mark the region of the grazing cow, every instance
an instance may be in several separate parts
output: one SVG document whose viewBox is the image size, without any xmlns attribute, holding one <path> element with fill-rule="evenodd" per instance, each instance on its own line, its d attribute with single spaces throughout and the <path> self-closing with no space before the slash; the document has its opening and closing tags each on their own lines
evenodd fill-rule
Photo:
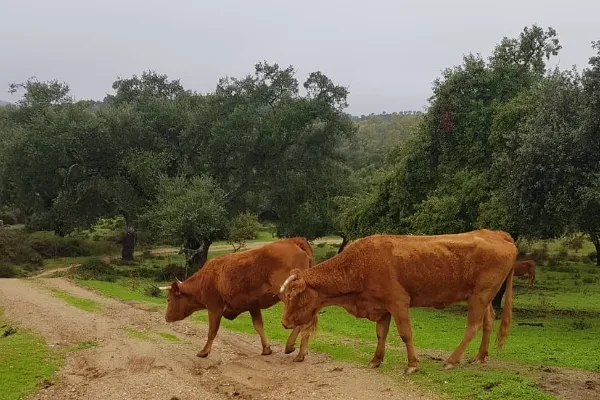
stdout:
<svg viewBox="0 0 600 400">
<path fill-rule="evenodd" d="M 285 295 L 282 323 L 285 328 L 289 329 L 309 323 L 322 307 L 333 305 L 341 306 L 358 318 L 366 318 L 375 322 L 378 344 L 370 366 L 378 367 L 384 358 L 385 344 L 392 316 L 407 350 L 408 366 L 406 373 L 415 372 L 418 368 L 418 361 L 413 343 L 409 314 L 409 307 L 432 307 L 440 309 L 457 302 L 467 299 L 468 307 L 467 329 L 462 341 L 444 365 L 447 370 L 457 364 L 468 345 L 479 329 L 483 327 L 482 342 L 474 362 L 483 363 L 488 355 L 489 341 L 495 315 L 491 302 L 504 280 L 508 279 L 505 302 L 496 345 L 500 349 L 506 339 L 512 316 L 512 281 L 517 250 L 511 235 L 501 231 L 478 230 L 466 233 L 431 236 L 374 235 L 363 238 L 347 246 L 343 252 L 309 269 L 294 269 L 279 290 Z"/>
<path fill-rule="evenodd" d="M 533 260 L 523 260 L 515 262 L 514 271 L 514 276 L 521 276 L 528 275 L 528 287 L 532 289 L 535 279 L 535 272 L 536 262 Z"/>
<path fill-rule="evenodd" d="M 264 333 L 261 309 L 269 308 L 281 300 L 280 286 L 292 269 L 303 270 L 313 265 L 313 250 L 304 238 L 292 238 L 277 241 L 255 249 L 251 249 L 243 252 L 219 256 L 210 260 L 198 271 L 183 282 L 177 281 L 162 289 L 168 290 L 168 304 L 165 317 L 167 323 L 182 320 L 198 310 L 207 309 L 209 321 L 208 339 L 204 347 L 197 355 L 202 358 L 208 356 L 220 325 L 221 317 L 232 320 L 242 313 L 248 311 L 251 316 L 254 328 L 260 337 L 263 350 L 261 355 L 268 355 L 272 353 L 269 343 Z M 316 323 L 316 318 L 310 326 L 298 327 L 291 332 L 286 344 L 285 354 L 294 352 L 297 335 L 302 331 L 300 351 L 293 361 L 303 361 L 307 351 L 309 334 Z"/>
</svg>

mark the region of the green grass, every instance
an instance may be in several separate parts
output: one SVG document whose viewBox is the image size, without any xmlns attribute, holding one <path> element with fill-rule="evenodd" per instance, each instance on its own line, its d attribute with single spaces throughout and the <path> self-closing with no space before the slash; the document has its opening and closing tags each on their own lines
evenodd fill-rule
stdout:
<svg viewBox="0 0 600 400">
<path fill-rule="evenodd" d="M 166 341 L 171 342 L 178 342 L 181 340 L 176 335 L 166 332 L 157 332 L 157 333 L 160 337 Z"/>
<path fill-rule="evenodd" d="M 39 384 L 45 380 L 52 380 L 62 361 L 60 354 L 49 349 L 43 339 L 38 335 L 28 330 L 17 329 L 16 333 L 0 338 L 0 388 L 1 398 L 5 400 L 20 400 L 36 390 Z M 9 325 L 9 321 L 2 316 L 2 310 L 0 310 L 0 327 Z"/>
<path fill-rule="evenodd" d="M 44 260 L 44 264 L 43 266 L 44 270 L 53 270 L 59 268 L 68 267 L 72 264 L 78 264 L 82 263 L 91 258 L 92 257 L 65 257 L 63 258 L 58 258 L 48 259 Z"/>
<path fill-rule="evenodd" d="M 68 351 L 72 352 L 92 348 L 97 346 L 99 345 L 95 342 L 91 341 L 82 341 L 76 345 L 69 347 Z"/>
<path fill-rule="evenodd" d="M 87 299 L 74 296 L 64 291 L 55 289 L 51 293 L 56 297 L 61 299 L 73 306 L 82 310 L 90 312 L 95 312 L 100 310 L 100 305 L 96 302 L 92 300 Z"/>
<path fill-rule="evenodd" d="M 107 295 L 128 301 L 145 302 L 156 304 L 166 304 L 166 300 L 164 297 L 158 298 L 146 295 L 141 292 L 142 282 L 138 290 L 123 285 L 130 280 L 121 279 L 116 282 L 109 282 L 89 280 L 78 281 L 82 285 L 101 292 Z"/>
<path fill-rule="evenodd" d="M 129 338 L 137 339 L 142 340 L 151 340 L 150 336 L 148 332 L 144 330 L 139 330 L 131 328 L 125 328 L 126 333 Z"/>
<path fill-rule="evenodd" d="M 490 399 L 513 398 L 548 399 L 552 397 L 539 389 L 536 384 L 540 377 L 536 371 L 542 366 L 575 368 L 600 372 L 600 344 L 597 333 L 600 329 L 600 302 L 598 298 L 599 282 L 583 283 L 583 276 L 600 277 L 589 265 L 568 265 L 552 270 L 542 266 L 537 268 L 536 288 L 526 288 L 526 280 L 517 277 L 515 288 L 513 324 L 504 350 L 499 355 L 493 348 L 489 351 L 491 364 L 480 366 L 463 364 L 450 371 L 444 371 L 440 360 L 432 361 L 427 357 L 445 357 L 456 348 L 463 336 L 466 318 L 463 304 L 445 310 L 423 309 L 411 309 L 411 319 L 415 341 L 421 361 L 421 371 L 411 378 L 419 384 L 455 399 Z M 366 320 L 358 320 L 339 307 L 328 307 L 320 317 L 319 328 L 310 345 L 312 350 L 327 353 L 337 360 L 366 365 L 374 353 L 376 343 L 375 324 Z M 166 299 L 149 297 L 137 290 L 124 287 L 125 282 L 108 283 L 89 281 L 83 283 L 107 294 L 128 300 L 146 301 L 164 305 Z M 381 371 L 396 374 L 404 370 L 406 363 L 404 348 L 392 322 L 388 339 L 386 359 Z M 282 303 L 263 311 L 266 333 L 272 341 L 284 342 L 290 332 L 281 327 Z M 253 328 L 249 315 L 243 314 L 233 321 L 222 320 L 221 327 L 255 336 L 258 347 L 259 339 Z M 467 349 L 463 361 L 475 356 L 481 337 L 480 332 Z M 190 319 L 207 324 L 206 310 L 194 314 Z M 334 250 L 329 246 L 314 247 L 316 256 Z M 523 323 L 544 323 L 543 327 L 517 325 Z M 495 321 L 492 340 L 494 340 L 499 321 Z M 140 280 L 139 287 L 144 287 Z"/>
</svg>

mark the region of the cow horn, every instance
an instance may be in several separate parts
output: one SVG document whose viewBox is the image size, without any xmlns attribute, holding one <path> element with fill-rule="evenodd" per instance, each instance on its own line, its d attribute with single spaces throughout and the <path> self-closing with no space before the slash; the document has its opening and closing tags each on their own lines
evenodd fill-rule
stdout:
<svg viewBox="0 0 600 400">
<path fill-rule="evenodd" d="M 181 281 L 180 281 L 176 276 L 175 278 L 177 283 L 180 284 L 183 282 Z"/>
<path fill-rule="evenodd" d="M 280 291 L 280 293 L 283 293 L 289 284 L 291 282 L 297 278 L 296 275 L 291 275 L 285 280 L 281 286 Z"/>
<path fill-rule="evenodd" d="M 166 286 L 164 287 L 158 287 L 158 289 L 163 290 L 168 290 L 172 288 L 170 286 Z"/>
</svg>

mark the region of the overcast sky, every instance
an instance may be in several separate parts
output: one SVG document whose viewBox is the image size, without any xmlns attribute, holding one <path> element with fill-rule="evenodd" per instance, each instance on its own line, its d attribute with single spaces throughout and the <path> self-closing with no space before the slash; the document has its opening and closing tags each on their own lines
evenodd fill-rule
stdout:
<svg viewBox="0 0 600 400">
<path fill-rule="evenodd" d="M 592 54 L 590 41 L 600 39 L 600 0 L 499 0 L 410 1 L 386 0 L 352 1 L 328 0 L 279 1 L 273 0 L 143 0 L 0 0 L 0 84 L 7 88 L 8 82 L 21 82 L 34 75 L 41 80 L 57 78 L 69 84 L 75 97 L 101 99 L 111 90 L 111 83 L 119 76 L 128 77 L 149 69 L 180 79 L 186 88 L 202 92 L 212 91 L 221 76 L 243 76 L 253 71 L 254 63 L 263 60 L 296 67 L 301 83 L 309 72 L 319 70 L 350 89 L 350 113 L 361 114 L 423 109 L 431 91 L 431 84 L 443 68 L 459 64 L 464 53 L 475 52 L 487 56 L 503 36 L 516 37 L 524 26 L 536 23 L 543 27 L 552 26 L 557 30 L 563 46 L 560 58 L 553 61 L 566 69 L 575 63 L 581 69 Z M 14 97 L 2 89 L 0 99 L 15 101 Z"/>
</svg>

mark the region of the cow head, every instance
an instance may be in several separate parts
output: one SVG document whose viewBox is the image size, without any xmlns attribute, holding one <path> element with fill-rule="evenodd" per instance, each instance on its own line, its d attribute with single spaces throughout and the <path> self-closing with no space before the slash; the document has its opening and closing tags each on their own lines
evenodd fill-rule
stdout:
<svg viewBox="0 0 600 400">
<path fill-rule="evenodd" d="M 168 303 L 165 318 L 166 322 L 173 322 L 182 320 L 190 315 L 194 312 L 203 308 L 203 306 L 195 297 L 188 293 L 186 293 L 185 284 L 177 280 L 176 282 L 173 282 L 170 286 L 161 288 L 168 291 L 167 299 Z"/>
<path fill-rule="evenodd" d="M 312 288 L 307 286 L 305 281 L 301 276 L 301 269 L 293 269 L 290 273 L 290 275 L 281 286 L 280 293 L 284 294 L 284 311 L 282 317 L 282 325 L 287 329 L 292 329 L 298 326 L 309 324 L 316 316 L 319 308 L 317 291 Z"/>
</svg>

